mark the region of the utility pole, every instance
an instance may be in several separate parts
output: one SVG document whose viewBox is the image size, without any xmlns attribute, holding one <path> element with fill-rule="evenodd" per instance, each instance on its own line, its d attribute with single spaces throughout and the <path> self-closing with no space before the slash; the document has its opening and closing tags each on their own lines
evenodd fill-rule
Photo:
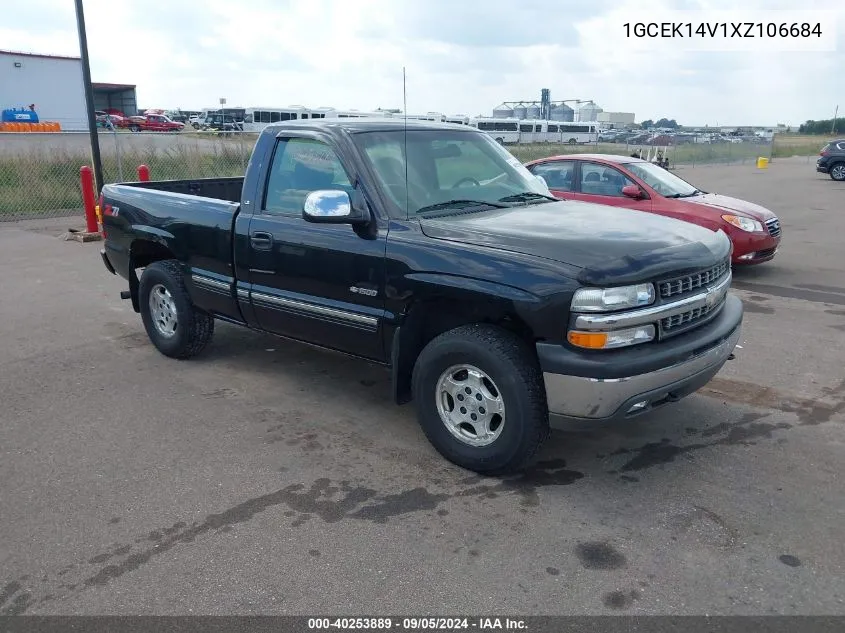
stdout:
<svg viewBox="0 0 845 633">
<path fill-rule="evenodd" d="M 90 70 L 87 41 L 82 0 L 75 0 L 75 3 L 81 59 L 83 74 L 83 80 L 86 103 L 88 124 L 95 185 L 95 193 L 99 193 L 104 184 L 103 171 L 96 120 L 93 92 Z"/>
<path fill-rule="evenodd" d="M 838 111 L 838 105 L 836 105 L 832 123 L 831 134 L 832 135 L 836 134 L 835 133 L 836 127 L 836 123 Z"/>
</svg>

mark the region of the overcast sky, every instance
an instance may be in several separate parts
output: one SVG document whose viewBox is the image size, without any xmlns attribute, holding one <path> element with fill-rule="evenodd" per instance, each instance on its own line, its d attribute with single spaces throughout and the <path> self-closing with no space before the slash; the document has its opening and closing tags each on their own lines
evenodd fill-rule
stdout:
<svg viewBox="0 0 845 633">
<path fill-rule="evenodd" d="M 825 26 L 837 26 L 835 52 L 695 52 L 681 42 L 664 40 L 656 50 L 625 38 L 622 25 L 632 14 L 645 21 L 663 21 L 671 9 L 722 9 L 741 3 L 700 0 L 206 0 L 191 3 L 166 0 L 85 0 L 93 81 L 136 84 L 140 107 L 198 109 L 216 105 L 221 96 L 232 106 L 283 106 L 293 104 L 367 110 L 402 106 L 402 66 L 407 68 L 408 112 L 438 111 L 447 113 L 488 114 L 502 100 L 538 99 L 541 88 L 550 88 L 552 99 L 592 99 L 605 110 L 635 112 L 638 120 L 666 116 L 686 125 L 798 124 L 807 119 L 831 118 L 836 103 L 845 111 L 845 1 L 745 0 L 740 5 L 764 20 L 762 9 L 832 10 L 833 19 Z M 0 48 L 49 54 L 79 55 L 73 0 L 26 0 L 22 2 L 4 1 L 0 21 Z"/>
</svg>

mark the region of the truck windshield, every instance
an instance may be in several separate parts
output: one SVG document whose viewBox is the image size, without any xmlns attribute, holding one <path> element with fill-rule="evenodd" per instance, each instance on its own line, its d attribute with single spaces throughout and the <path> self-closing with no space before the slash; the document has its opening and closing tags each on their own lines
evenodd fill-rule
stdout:
<svg viewBox="0 0 845 633">
<path fill-rule="evenodd" d="M 667 170 L 655 164 L 648 162 L 633 162 L 625 165 L 633 174 L 641 179 L 650 187 L 662 196 L 674 198 L 689 197 L 702 193 L 698 189 Z"/>
<path fill-rule="evenodd" d="M 553 200 L 547 187 L 527 170 L 515 157 L 484 133 L 459 130 L 407 130 L 399 130 L 364 132 L 354 135 L 355 142 L 371 164 L 381 185 L 396 207 L 396 213 L 403 217 L 434 215 L 440 216 L 498 207 L 541 203 Z"/>
</svg>

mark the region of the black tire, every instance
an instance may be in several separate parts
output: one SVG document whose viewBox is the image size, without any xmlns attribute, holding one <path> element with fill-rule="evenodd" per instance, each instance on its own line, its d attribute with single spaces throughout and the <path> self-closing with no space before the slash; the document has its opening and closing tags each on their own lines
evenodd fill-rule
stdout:
<svg viewBox="0 0 845 633">
<path fill-rule="evenodd" d="M 569 138 L 568 144 L 573 145 L 575 145 L 577 142 L 575 138 L 571 138 L 570 140 Z"/>
<path fill-rule="evenodd" d="M 542 374 L 534 352 L 525 342 L 506 330 L 488 325 L 477 324 L 458 327 L 435 338 L 423 349 L 416 362 L 412 378 L 413 391 L 419 422 L 427 438 L 443 457 L 461 467 L 486 475 L 505 475 L 520 471 L 530 465 L 549 434 L 548 413 Z M 437 384 L 441 375 L 452 365 L 469 364 L 486 373 L 498 389 L 505 406 L 505 415 L 499 436 L 490 444 L 478 447 L 469 445 L 456 438 L 439 416 L 437 398 Z"/>
<path fill-rule="evenodd" d="M 207 345 L 212 337 L 214 329 L 214 318 L 209 314 L 199 310 L 192 304 L 185 285 L 179 264 L 174 260 L 166 260 L 153 263 L 146 267 L 140 280 L 139 289 L 139 300 L 142 320 L 150 340 L 161 353 L 169 357 L 180 359 L 187 359 L 200 353 Z M 161 333 L 154 322 L 150 304 L 150 295 L 157 286 L 163 286 L 169 293 L 176 308 L 176 331 L 168 337 Z"/>
<path fill-rule="evenodd" d="M 845 181 L 845 162 L 838 162 L 833 164 L 829 168 L 829 174 L 832 180 L 840 182 Z"/>
</svg>

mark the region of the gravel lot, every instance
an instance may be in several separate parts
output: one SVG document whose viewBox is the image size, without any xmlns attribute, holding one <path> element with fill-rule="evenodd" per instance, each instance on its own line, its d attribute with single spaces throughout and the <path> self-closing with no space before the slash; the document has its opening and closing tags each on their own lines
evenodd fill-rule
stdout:
<svg viewBox="0 0 845 633">
<path fill-rule="evenodd" d="M 845 342 L 845 186 L 815 173 L 807 160 L 778 160 L 764 173 L 749 166 L 688 168 L 678 173 L 703 188 L 750 199 L 776 210 L 784 225 L 783 249 L 772 263 L 735 273 L 735 292 L 745 301 L 747 316 L 737 356 L 702 392 L 636 422 L 555 433 L 535 471 L 508 480 L 481 478 L 445 463 L 426 442 L 410 408 L 391 405 L 385 370 L 339 356 L 221 324 L 207 354 L 187 363 L 168 360 L 149 344 L 138 316 L 117 295 L 124 285 L 103 268 L 96 245 L 57 240 L 68 219 L 0 225 L 0 382 L 0 531 L 0 614 L 525 614 L 845 614 L 845 494 L 843 490 L 845 387 L 842 353 Z"/>
</svg>

